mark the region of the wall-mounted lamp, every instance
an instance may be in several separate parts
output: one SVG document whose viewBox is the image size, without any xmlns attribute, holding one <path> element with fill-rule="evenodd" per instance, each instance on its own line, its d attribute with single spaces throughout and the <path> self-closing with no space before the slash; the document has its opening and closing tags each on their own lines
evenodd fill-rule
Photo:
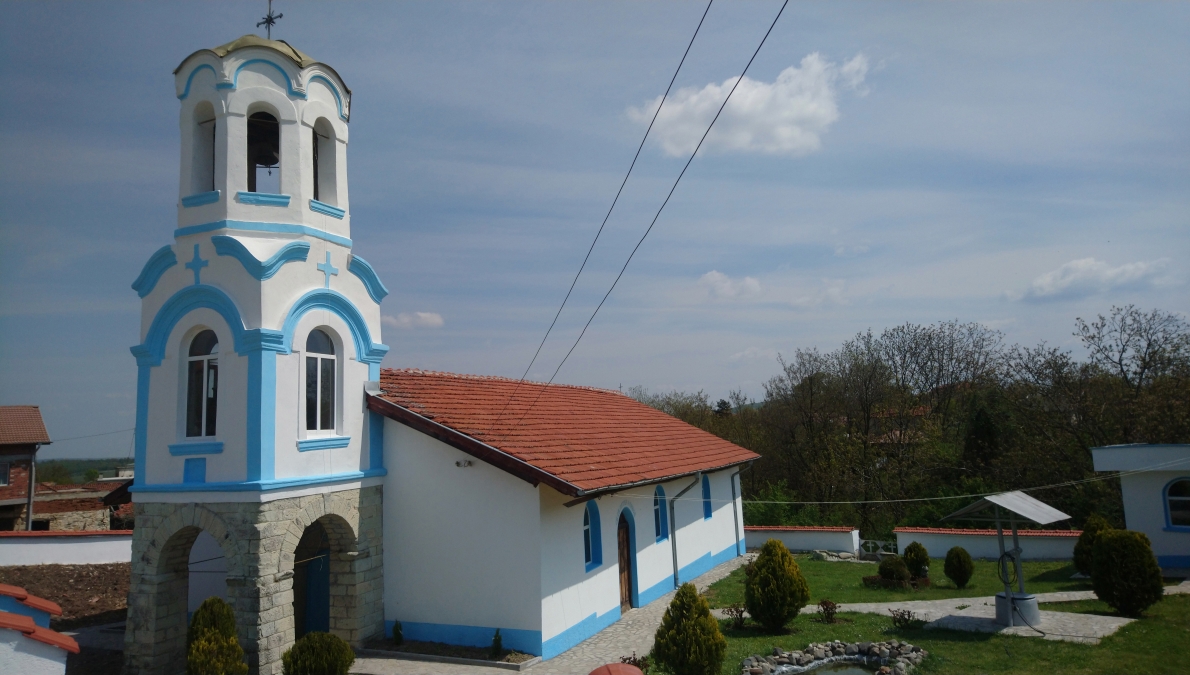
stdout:
<svg viewBox="0 0 1190 675">
<path fill-rule="evenodd" d="M 463 468 L 471 467 L 473 463 L 471 460 L 461 460 L 455 462 L 456 467 Z"/>
</svg>

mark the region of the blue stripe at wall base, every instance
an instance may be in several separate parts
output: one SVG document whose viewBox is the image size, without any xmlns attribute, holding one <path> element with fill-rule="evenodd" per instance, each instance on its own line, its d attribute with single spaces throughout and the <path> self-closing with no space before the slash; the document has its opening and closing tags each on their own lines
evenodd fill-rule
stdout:
<svg viewBox="0 0 1190 675">
<path fill-rule="evenodd" d="M 1190 555 L 1170 555 L 1168 556 L 1157 556 L 1157 562 L 1161 568 L 1170 569 L 1190 569 Z"/>
<path fill-rule="evenodd" d="M 409 640 L 477 647 L 490 647 L 496 628 L 460 625 L 402 621 L 402 633 L 404 639 Z M 537 631 L 500 627 L 503 647 L 534 655 L 541 655 L 542 649 L 541 632 Z M 385 620 L 386 635 L 391 637 L 394 621 Z"/>
<path fill-rule="evenodd" d="M 721 564 L 738 557 L 737 545 L 733 545 L 714 555 L 706 554 L 679 569 L 679 583 L 690 581 Z"/>
<path fill-rule="evenodd" d="M 620 609 L 617 607 L 602 615 L 592 614 L 559 634 L 542 643 L 540 653 L 543 659 L 549 659 L 563 653 L 617 621 L 621 616 Z"/>
<path fill-rule="evenodd" d="M 660 598 L 674 589 L 672 576 L 666 576 L 662 580 L 650 587 L 639 592 L 639 606 L 643 607 Z"/>
</svg>

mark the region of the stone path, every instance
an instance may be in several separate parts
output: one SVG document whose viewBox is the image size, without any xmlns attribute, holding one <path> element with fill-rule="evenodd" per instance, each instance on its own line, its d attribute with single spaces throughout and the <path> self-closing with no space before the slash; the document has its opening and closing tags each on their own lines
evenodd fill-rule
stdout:
<svg viewBox="0 0 1190 675">
<path fill-rule="evenodd" d="M 563 654 L 522 671 L 528 675 L 585 675 L 601 665 L 619 662 L 620 657 L 630 655 L 635 651 L 639 656 L 648 653 L 652 649 L 654 635 L 673 596 L 673 591 L 646 606 L 630 610 L 617 622 Z M 357 658 L 351 673 L 362 675 L 507 675 L 512 671 L 488 667 L 420 662 L 387 658 Z M 713 569 L 693 581 L 700 592 L 713 583 L 725 577 L 744 563 L 749 556 L 740 556 Z"/>
</svg>

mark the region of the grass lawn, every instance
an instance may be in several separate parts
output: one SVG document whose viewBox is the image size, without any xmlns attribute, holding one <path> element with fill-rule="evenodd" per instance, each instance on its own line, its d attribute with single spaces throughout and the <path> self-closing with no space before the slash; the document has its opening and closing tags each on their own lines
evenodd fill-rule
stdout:
<svg viewBox="0 0 1190 675">
<path fill-rule="evenodd" d="M 812 606 L 822 599 L 829 599 L 838 603 L 850 603 L 913 600 L 930 600 L 963 597 L 991 596 L 1003 590 L 1003 585 L 998 581 L 995 562 L 974 561 L 974 573 L 966 588 L 960 590 L 942 574 L 944 559 L 931 559 L 930 570 L 931 587 L 920 591 L 867 588 L 862 583 L 862 577 L 877 574 L 877 565 L 813 560 L 807 555 L 797 555 L 797 562 L 810 588 Z M 1091 590 L 1089 580 L 1074 580 L 1070 578 L 1076 571 L 1070 562 L 1023 562 L 1026 591 L 1037 593 L 1046 592 Z M 712 608 L 726 607 L 736 602 L 744 603 L 744 571 L 741 567 L 725 578 L 712 585 L 705 594 Z"/>
<path fill-rule="evenodd" d="M 930 656 L 916 672 L 963 675 L 1010 673 L 1015 675 L 1172 674 L 1187 672 L 1185 649 L 1190 643 L 1190 595 L 1169 596 L 1149 609 L 1144 618 L 1121 629 L 1116 635 L 1103 639 L 1099 645 L 1085 645 L 1023 637 L 924 629 L 894 629 L 889 617 L 870 614 L 839 614 L 847 623 L 825 625 L 814 620 L 814 612 L 802 613 L 790 624 L 791 634 L 775 636 L 748 629 L 734 631 L 726 620 L 719 625 L 729 643 L 722 671 L 723 675 L 738 675 L 740 660 L 749 655 L 770 653 L 773 645 L 788 650 L 804 648 L 807 643 L 830 640 L 858 641 L 905 640 L 930 652 Z M 1109 607 L 1096 601 L 1046 604 L 1044 609 L 1112 613 Z M 821 563 L 826 565 L 849 566 L 838 563 Z"/>
</svg>

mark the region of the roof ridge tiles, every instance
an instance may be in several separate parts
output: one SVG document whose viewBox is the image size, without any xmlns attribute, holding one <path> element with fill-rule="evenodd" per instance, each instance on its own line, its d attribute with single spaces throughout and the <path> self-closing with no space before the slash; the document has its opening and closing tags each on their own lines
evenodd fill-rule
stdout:
<svg viewBox="0 0 1190 675">
<path fill-rule="evenodd" d="M 444 371 L 437 371 L 414 368 L 386 368 L 381 370 L 381 378 L 387 373 L 397 373 L 413 375 L 422 375 L 434 377 L 443 377 L 461 380 L 480 380 L 556 388 L 593 391 L 628 397 L 621 391 L 583 385 L 576 385 L 560 383 L 548 383 L 510 378 L 503 376 L 455 373 Z"/>
</svg>

